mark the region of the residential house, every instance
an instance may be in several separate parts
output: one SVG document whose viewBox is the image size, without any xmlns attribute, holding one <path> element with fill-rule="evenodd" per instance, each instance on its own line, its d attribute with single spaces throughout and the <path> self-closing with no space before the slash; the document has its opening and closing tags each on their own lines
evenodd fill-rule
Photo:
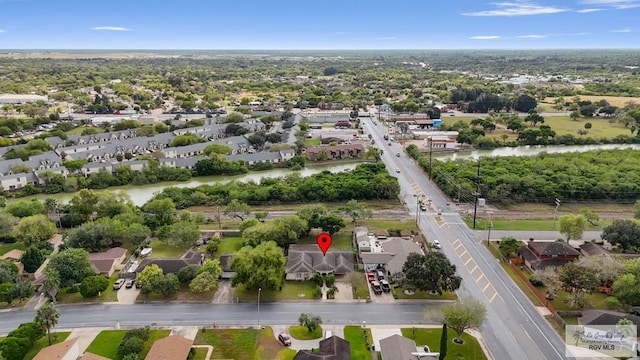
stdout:
<svg viewBox="0 0 640 360">
<path fill-rule="evenodd" d="M 332 133 L 320 134 L 319 137 L 321 141 L 321 144 L 326 145 L 333 143 L 342 144 L 348 144 L 352 141 L 357 138 L 357 133 L 338 133 L 334 132 Z"/>
<path fill-rule="evenodd" d="M 153 344 L 144 360 L 187 360 L 190 351 L 194 341 L 181 336 L 171 335 L 170 336 L 157 340 Z"/>
<path fill-rule="evenodd" d="M 434 135 L 430 134 L 426 136 L 425 143 L 425 147 L 431 149 L 435 150 L 450 149 L 456 149 L 459 145 L 457 141 L 456 137 L 458 133 L 456 132 L 450 132 L 456 134 L 456 136 L 444 135 Z"/>
<path fill-rule="evenodd" d="M 220 144 L 229 146 L 232 150 L 232 154 L 247 153 L 252 147 L 251 145 L 245 136 L 232 136 L 234 137 L 229 137 L 212 141 L 216 144 Z"/>
<path fill-rule="evenodd" d="M 227 156 L 227 160 L 231 161 L 235 161 L 242 160 L 246 166 L 250 166 L 262 163 L 278 164 L 289 160 L 295 156 L 295 150 L 282 150 L 280 151 L 271 152 L 265 151 L 267 152 L 250 153 L 230 155 Z"/>
<path fill-rule="evenodd" d="M 39 351 L 37 355 L 32 360 L 76 360 L 80 355 L 78 343 L 78 338 L 73 338 L 60 343 L 56 344 L 46 347 Z"/>
<path fill-rule="evenodd" d="M 200 143 L 197 143 L 185 146 L 173 147 L 168 147 L 162 150 L 166 158 L 185 158 L 198 156 L 203 154 L 205 148 L 212 144 L 209 142 L 204 142 Z"/>
<path fill-rule="evenodd" d="M 414 340 L 409 339 L 397 334 L 380 340 L 379 343 L 379 348 L 382 360 L 434 360 L 439 358 L 439 353 L 433 353 L 424 348 L 418 348 Z"/>
<path fill-rule="evenodd" d="M 28 185 L 37 185 L 39 182 L 39 180 L 34 173 L 19 173 L 17 174 L 13 174 L 5 175 L 0 178 L 0 184 L 3 190 L 17 190 L 22 188 Z"/>
<path fill-rule="evenodd" d="M 558 267 L 570 262 L 577 260 L 580 256 L 580 252 L 579 252 L 566 242 L 561 241 L 547 242 L 530 240 L 525 246 L 521 246 L 518 250 L 518 253 L 528 267 L 532 270 L 542 269 L 546 267 Z"/>
<path fill-rule="evenodd" d="M 410 239 L 394 237 L 384 240 L 376 240 L 371 252 L 360 252 L 359 255 L 364 266 L 368 270 L 384 267 L 389 276 L 402 272 L 403 265 L 410 253 L 424 254 L 423 248 L 416 242 Z"/>
<path fill-rule="evenodd" d="M 127 253 L 126 249 L 119 247 L 115 247 L 101 252 L 89 253 L 89 261 L 96 274 L 108 277 L 111 277 L 116 270 L 121 270 L 123 262 L 125 261 Z"/>
<path fill-rule="evenodd" d="M 293 244 L 289 246 L 286 268 L 286 280 L 306 280 L 312 277 L 315 273 L 326 274 L 343 275 L 354 270 L 353 253 L 349 251 L 327 251 L 325 256 L 315 244 Z"/>
<path fill-rule="evenodd" d="M 179 270 L 188 265 L 202 265 L 204 258 L 204 254 L 192 250 L 188 250 L 182 257 L 178 258 L 167 259 L 147 258 L 142 261 L 135 271 L 137 275 L 146 267 L 152 265 L 157 265 L 162 269 L 165 274 L 174 273 L 178 272 Z"/>
<path fill-rule="evenodd" d="M 332 160 L 352 158 L 358 158 L 364 155 L 365 149 L 361 144 L 351 144 L 347 145 L 325 146 L 317 146 L 306 148 L 306 155 L 309 160 Z"/>
<path fill-rule="evenodd" d="M 293 358 L 293 360 L 351 360 L 351 355 L 350 344 L 346 340 L 334 335 L 326 339 L 321 340 L 319 343 L 318 351 L 314 352 L 311 350 L 299 350 L 297 354 Z"/>
<path fill-rule="evenodd" d="M 191 158 L 168 158 L 160 159 L 159 162 L 160 166 L 164 166 L 174 168 L 178 168 L 192 170 L 195 168 L 196 163 L 204 159 L 205 158 L 199 157 L 195 157 Z"/>
<path fill-rule="evenodd" d="M 579 246 L 579 251 L 582 256 L 587 256 L 585 257 L 593 256 L 597 256 L 608 255 L 609 251 L 607 250 L 602 246 L 593 242 L 586 242 Z"/>
<path fill-rule="evenodd" d="M 106 171 L 107 173 L 112 174 L 113 172 L 113 165 L 110 163 L 104 162 L 90 162 L 83 165 L 81 169 L 82 174 L 86 177 L 90 176 L 90 175 L 98 173 L 102 171 Z"/>
<path fill-rule="evenodd" d="M 22 275 L 24 271 L 24 267 L 22 263 L 20 262 L 21 258 L 25 251 L 17 249 L 13 249 L 8 252 L 0 256 L 0 259 L 8 261 L 13 263 L 17 266 L 19 275 Z"/>
</svg>

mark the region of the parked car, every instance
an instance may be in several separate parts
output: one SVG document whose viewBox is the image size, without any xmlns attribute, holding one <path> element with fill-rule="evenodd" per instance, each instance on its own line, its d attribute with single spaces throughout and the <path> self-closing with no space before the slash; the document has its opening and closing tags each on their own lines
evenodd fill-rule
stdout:
<svg viewBox="0 0 640 360">
<path fill-rule="evenodd" d="M 400 152 L 397 152 L 396 155 L 398 157 L 400 157 L 401 156 Z"/>
<path fill-rule="evenodd" d="M 380 283 L 381 287 L 383 292 L 390 292 L 391 290 L 389 282 L 386 280 L 381 280 Z"/>
<path fill-rule="evenodd" d="M 367 279 L 370 284 L 372 281 L 376 281 L 376 274 L 373 272 L 367 272 Z"/>
<path fill-rule="evenodd" d="M 378 281 L 375 281 L 371 282 L 371 287 L 375 295 L 381 295 L 383 291 L 382 292 L 382 288 L 379 282 Z"/>
<path fill-rule="evenodd" d="M 439 241 L 440 240 L 433 240 L 433 247 L 437 249 L 441 249 L 441 245 Z"/>
<path fill-rule="evenodd" d="M 377 272 L 376 270 L 376 276 L 378 281 L 384 280 L 385 279 L 384 274 L 383 272 L 378 270 Z"/>
<path fill-rule="evenodd" d="M 133 279 L 129 279 L 127 280 L 126 280 L 125 284 L 125 288 L 129 289 L 132 288 L 135 282 L 135 280 Z"/>
<path fill-rule="evenodd" d="M 291 340 L 288 334 L 281 332 L 278 336 L 278 341 L 282 343 L 285 346 L 290 346 L 291 344 Z"/>
<path fill-rule="evenodd" d="M 115 290 L 119 290 L 125 282 L 125 279 L 117 279 L 113 286 L 114 291 Z"/>
<path fill-rule="evenodd" d="M 422 211 L 426 211 L 427 209 L 426 205 L 424 204 L 420 204 L 420 210 Z"/>
</svg>

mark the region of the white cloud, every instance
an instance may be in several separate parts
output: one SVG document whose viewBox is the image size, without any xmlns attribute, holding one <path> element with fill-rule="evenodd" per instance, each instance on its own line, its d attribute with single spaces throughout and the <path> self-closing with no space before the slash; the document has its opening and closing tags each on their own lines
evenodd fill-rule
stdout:
<svg viewBox="0 0 640 360">
<path fill-rule="evenodd" d="M 4 29 L 0 29 L 0 33 L 5 33 L 6 31 Z"/>
<path fill-rule="evenodd" d="M 517 38 L 528 39 L 536 39 L 547 38 L 547 35 L 533 34 L 529 34 L 531 35 L 527 35 L 517 36 Z"/>
<path fill-rule="evenodd" d="M 640 7 L 640 1 L 636 0 L 583 0 L 582 2 L 583 4 L 598 5 L 605 5 L 613 7 L 615 9 L 628 9 Z"/>
<path fill-rule="evenodd" d="M 106 31 L 130 31 L 130 29 L 124 27 L 114 26 L 98 26 L 100 27 L 95 27 L 91 28 L 91 30 Z"/>
<path fill-rule="evenodd" d="M 516 16 L 537 15 L 558 13 L 567 11 L 569 10 L 553 6 L 543 6 L 525 1 L 516 1 L 514 2 L 496 2 L 491 4 L 496 6 L 497 9 L 462 13 L 462 15 L 469 16 Z"/>
<path fill-rule="evenodd" d="M 490 35 L 486 36 L 473 36 L 469 37 L 469 39 L 474 40 L 489 40 L 498 39 L 502 38 L 499 36 L 493 35 Z"/>
<path fill-rule="evenodd" d="M 613 30 L 610 32 L 617 33 L 629 33 L 633 32 L 633 30 L 629 28 L 626 28 L 622 29 Z"/>
<path fill-rule="evenodd" d="M 380 37 L 376 39 L 378 40 L 395 40 L 396 38 L 397 37 L 389 36 L 387 37 Z"/>
<path fill-rule="evenodd" d="M 579 13 L 589 13 L 602 11 L 605 9 L 599 8 L 585 8 L 587 9 L 582 9 L 576 11 Z"/>
</svg>

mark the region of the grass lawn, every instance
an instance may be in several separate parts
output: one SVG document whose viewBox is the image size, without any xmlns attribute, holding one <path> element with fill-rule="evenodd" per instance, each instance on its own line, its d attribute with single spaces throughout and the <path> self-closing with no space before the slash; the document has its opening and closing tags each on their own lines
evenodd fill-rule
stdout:
<svg viewBox="0 0 640 360">
<path fill-rule="evenodd" d="M 321 140 L 319 139 L 305 139 L 305 145 L 310 146 L 314 146 L 321 145 Z"/>
<path fill-rule="evenodd" d="M 448 338 L 447 353 L 447 358 L 454 359 L 461 359 L 470 360 L 474 359 L 481 360 L 487 359 L 486 355 L 475 338 L 465 333 L 462 337 L 464 343 L 460 345 L 452 342 L 456 335 L 455 331 L 449 329 L 447 333 Z M 417 346 L 428 345 L 432 352 L 439 352 L 440 348 L 440 341 L 442 333 L 442 329 L 406 328 L 402 328 L 401 331 L 403 336 L 415 341 Z"/>
<path fill-rule="evenodd" d="M 369 218 L 369 219 L 358 220 L 358 225 L 367 226 L 370 231 L 394 229 L 408 230 L 413 231 L 417 231 L 416 223 L 414 218 L 408 219 L 379 219 Z"/>
<path fill-rule="evenodd" d="M 100 332 L 89 346 L 86 351 L 111 359 L 118 359 L 117 348 L 120 343 L 124 337 L 127 330 L 105 330 Z"/>
<path fill-rule="evenodd" d="M 392 287 L 392 293 L 394 294 L 394 298 L 399 299 L 418 299 L 441 300 L 457 300 L 457 295 L 453 292 L 444 292 L 442 296 L 438 295 L 433 295 L 428 292 L 424 291 L 416 291 L 411 295 L 406 294 L 403 290 L 404 289 Z"/>
<path fill-rule="evenodd" d="M 273 291 L 265 289 L 262 289 L 260 296 L 261 296 L 261 301 L 295 300 L 314 300 L 313 295 L 313 291 L 316 286 L 310 281 L 285 281 L 283 287 L 282 291 Z M 241 285 L 240 285 L 234 289 L 234 296 L 245 301 L 257 301 L 258 289 L 253 289 L 247 290 Z M 304 296 L 299 296 L 300 294 L 304 294 Z"/>
<path fill-rule="evenodd" d="M 302 340 L 311 340 L 320 338 L 323 334 L 323 330 L 320 326 L 313 331 L 314 332 L 309 332 L 307 328 L 303 326 L 296 325 L 294 326 L 290 326 L 289 329 L 290 336 L 295 339 Z"/>
<path fill-rule="evenodd" d="M 492 230 L 502 230 L 525 231 L 538 231 L 555 230 L 553 224 L 554 223 L 553 219 L 509 219 L 493 218 L 492 221 L 493 225 Z M 482 218 L 476 222 L 476 230 L 487 230 L 490 224 L 489 219 Z M 586 227 L 585 231 L 600 230 L 612 222 L 607 221 L 600 221 L 597 227 L 590 225 Z M 473 219 L 464 217 L 464 222 L 471 228 L 473 224 Z M 558 227 L 558 223 L 556 220 L 556 230 Z"/>
<path fill-rule="evenodd" d="M 354 282 L 350 285 L 352 285 L 353 297 L 355 299 L 366 299 L 370 297 L 369 288 L 369 284 L 363 272 L 358 271 L 354 271 L 353 274 L 356 274 L 360 276 L 354 276 Z"/>
<path fill-rule="evenodd" d="M 575 121 L 567 117 L 557 116 L 559 117 L 546 117 L 544 125 L 548 125 L 559 135 L 571 134 L 579 138 L 578 130 L 585 130 L 584 124 L 588 122 L 592 124 L 592 127 L 584 137 L 599 138 L 613 138 L 619 135 L 631 135 L 631 131 L 622 124 L 614 123 L 610 123 L 609 119 L 601 117 L 584 118 L 580 118 Z"/>
<path fill-rule="evenodd" d="M 352 231 L 350 227 L 348 229 L 344 229 L 336 234 L 333 235 L 330 250 L 339 251 L 352 251 Z M 312 233 L 311 235 L 303 237 L 297 242 L 300 244 L 317 244 L 317 234 Z"/>
<path fill-rule="evenodd" d="M 24 360 L 31 360 L 36 356 L 38 352 L 49 345 L 48 340 L 48 336 L 46 335 L 36 341 L 30 351 L 25 355 Z M 53 332 L 51 334 L 52 344 L 56 344 L 65 341 L 70 334 L 70 332 Z"/>
<path fill-rule="evenodd" d="M 621 107 L 625 106 L 629 102 L 640 103 L 640 97 L 609 96 L 583 95 L 579 95 L 581 101 L 587 101 L 597 102 L 604 99 L 608 102 L 613 106 Z M 557 98 L 553 97 L 548 97 L 543 100 L 545 104 L 546 103 L 553 104 Z M 573 100 L 568 97 L 564 97 L 565 101 L 569 102 Z"/>
<path fill-rule="evenodd" d="M 208 351 L 208 349 L 204 348 L 195 348 L 195 352 L 194 356 L 192 360 L 204 360 L 206 359 L 206 355 Z"/>
<path fill-rule="evenodd" d="M 212 359 L 232 359 L 239 360 L 272 359 L 285 360 L 292 359 L 296 352 L 279 344 L 275 338 L 271 327 L 267 327 L 262 330 L 252 328 L 242 329 L 203 329 L 198 331 L 194 344 L 203 345 L 213 345 Z"/>
<path fill-rule="evenodd" d="M 152 241 L 150 246 L 152 249 L 152 254 L 149 256 L 152 258 L 177 258 L 183 255 L 189 248 L 188 246 L 175 246 L 167 244 L 158 240 Z"/>
<path fill-rule="evenodd" d="M 188 284 L 180 284 L 180 290 L 174 295 L 170 297 L 167 297 L 160 294 L 153 294 L 146 296 L 141 293 L 139 294 L 137 299 L 143 301 L 208 301 L 212 299 L 215 293 L 216 292 L 191 293 L 189 290 Z"/>
<path fill-rule="evenodd" d="M 350 345 L 351 353 L 351 360 L 372 360 L 371 352 L 369 349 L 372 343 L 372 338 L 371 331 L 368 327 L 366 330 L 367 334 L 367 338 L 365 340 L 364 332 L 360 326 L 344 326 L 344 334 L 345 340 L 349 341 Z M 366 346 L 369 345 L 369 348 Z"/>
<path fill-rule="evenodd" d="M 605 300 L 609 296 L 602 293 L 597 293 L 595 292 L 591 294 L 586 293 L 582 296 L 584 308 L 589 309 L 610 309 Z M 569 304 L 568 300 L 571 296 L 571 294 L 567 292 L 563 291 L 558 291 L 554 298 L 551 302 L 556 309 L 557 310 L 580 310 L 579 306 L 574 307 Z M 544 288 L 539 288 L 543 295 L 545 292 Z"/>
<path fill-rule="evenodd" d="M 235 253 L 242 248 L 242 237 L 222 237 L 218 250 L 217 254 Z"/>
<path fill-rule="evenodd" d="M 91 298 L 86 298 L 81 295 L 80 292 L 71 293 L 67 293 L 65 289 L 59 292 L 56 298 L 58 302 L 63 303 L 70 303 L 93 302 L 117 302 L 117 291 L 113 289 L 113 285 L 118 278 L 117 272 L 109 278 L 109 284 L 106 290 L 99 295 Z"/>
<path fill-rule="evenodd" d="M 14 249 L 24 250 L 26 249 L 22 242 L 17 242 L 15 243 L 0 243 L 0 255 L 3 255 L 10 251 Z"/>
<path fill-rule="evenodd" d="M 582 208 L 587 208 L 597 213 L 604 212 L 630 214 L 631 218 L 634 211 L 633 204 L 594 203 L 563 203 L 560 209 L 560 213 L 564 212 L 573 213 L 578 213 Z M 500 209 L 508 210 L 518 212 L 541 212 L 549 214 L 553 213 L 555 205 L 544 204 L 540 203 L 519 203 L 521 204 L 499 205 Z"/>
</svg>

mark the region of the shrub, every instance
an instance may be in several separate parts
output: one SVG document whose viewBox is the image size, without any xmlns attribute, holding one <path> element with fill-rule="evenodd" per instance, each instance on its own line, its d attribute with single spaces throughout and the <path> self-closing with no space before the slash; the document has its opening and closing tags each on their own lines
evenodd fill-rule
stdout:
<svg viewBox="0 0 640 360">
<path fill-rule="evenodd" d="M 311 277 L 310 281 L 316 285 L 316 286 L 321 287 L 323 284 L 324 283 L 324 279 L 322 275 L 318 273 L 316 273 Z"/>
<path fill-rule="evenodd" d="M 329 274 L 324 277 L 324 281 L 325 281 L 327 287 L 333 287 L 333 286 L 335 282 L 335 277 L 333 274 Z"/>
<path fill-rule="evenodd" d="M 29 339 L 32 343 L 45 335 L 45 331 L 34 322 L 30 322 L 28 323 L 24 323 L 20 325 L 17 329 L 10 332 L 7 336 L 8 337 L 25 338 Z"/>
<path fill-rule="evenodd" d="M 176 274 L 180 283 L 187 283 L 194 279 L 197 275 L 200 268 L 199 266 L 195 265 L 189 265 L 180 269 Z"/>
<path fill-rule="evenodd" d="M 533 275 L 529 277 L 529 282 L 535 287 L 539 287 L 544 286 L 544 283 L 540 280 L 535 277 Z"/>
<path fill-rule="evenodd" d="M 27 338 L 8 337 L 0 343 L 0 352 L 2 353 L 3 357 L 9 360 L 18 359 L 23 359 L 32 346 L 32 342 Z"/>
<path fill-rule="evenodd" d="M 109 280 L 102 276 L 91 276 L 84 279 L 81 283 L 79 287 L 79 291 L 83 297 L 88 298 L 93 297 L 104 291 L 108 288 L 109 284 Z"/>
</svg>

